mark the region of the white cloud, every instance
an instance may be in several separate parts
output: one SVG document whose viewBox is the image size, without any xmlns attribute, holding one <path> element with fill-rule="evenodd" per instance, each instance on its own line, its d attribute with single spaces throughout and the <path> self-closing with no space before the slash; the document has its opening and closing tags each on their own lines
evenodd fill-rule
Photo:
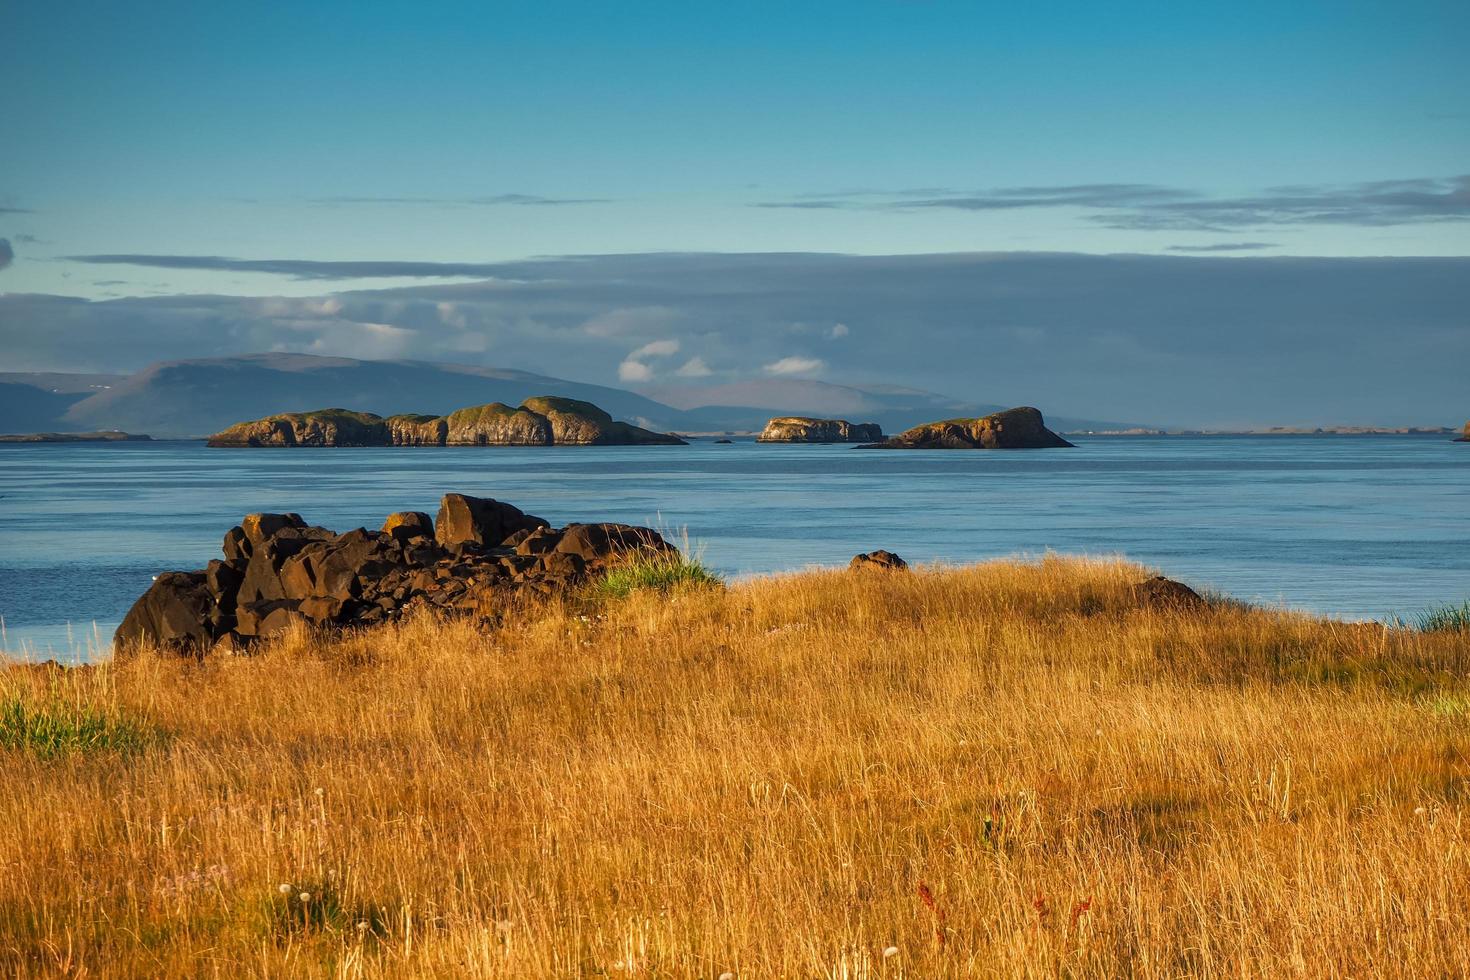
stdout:
<svg viewBox="0 0 1470 980">
<path fill-rule="evenodd" d="M 650 305 L 644 306 L 618 308 L 599 313 L 585 320 L 580 329 L 586 334 L 596 337 L 614 337 L 662 332 L 676 325 L 682 314 L 677 310 L 662 306 Z"/>
<path fill-rule="evenodd" d="M 846 324 L 842 323 L 837 323 L 832 326 L 828 332 L 828 337 L 832 339 L 837 339 L 847 337 L 850 331 Z"/>
<path fill-rule="evenodd" d="M 763 366 L 763 370 L 770 374 L 786 376 L 819 373 L 825 366 L 821 359 L 789 356 Z"/>
<path fill-rule="evenodd" d="M 701 357 L 696 356 L 691 358 L 675 371 L 676 375 L 689 378 L 706 377 L 713 373 Z"/>
<path fill-rule="evenodd" d="M 648 343 L 628 354 L 630 360 L 645 357 L 667 356 L 678 352 L 681 342 L 677 339 L 664 339 Z"/>
<path fill-rule="evenodd" d="M 644 382 L 652 379 L 653 373 L 649 366 L 639 361 L 628 358 L 619 363 L 618 374 L 620 380 L 626 382 Z"/>
</svg>

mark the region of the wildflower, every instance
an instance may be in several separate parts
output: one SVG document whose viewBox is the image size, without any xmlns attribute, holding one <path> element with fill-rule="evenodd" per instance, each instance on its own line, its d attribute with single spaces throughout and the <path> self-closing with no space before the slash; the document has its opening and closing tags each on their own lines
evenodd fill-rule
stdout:
<svg viewBox="0 0 1470 980">
<path fill-rule="evenodd" d="M 321 786 L 314 789 L 314 793 L 318 798 L 322 798 L 324 795 L 324 790 Z"/>
<path fill-rule="evenodd" d="M 283 883 L 278 886 L 277 891 L 282 895 L 289 895 L 292 890 L 292 886 L 288 883 Z"/>
<path fill-rule="evenodd" d="M 1427 812 L 1427 808 L 1423 806 L 1419 806 L 1414 809 L 1413 813 L 1417 816 L 1424 816 Z"/>
<path fill-rule="evenodd" d="M 882 955 L 885 960 L 894 958 L 899 955 L 899 949 L 895 946 L 889 946 L 883 950 Z"/>
<path fill-rule="evenodd" d="M 298 893 L 298 898 L 303 904 L 308 903 L 311 899 L 311 893 L 303 891 Z"/>
<path fill-rule="evenodd" d="M 718 980 L 736 980 L 736 975 L 732 972 L 726 971 L 719 975 Z"/>
</svg>

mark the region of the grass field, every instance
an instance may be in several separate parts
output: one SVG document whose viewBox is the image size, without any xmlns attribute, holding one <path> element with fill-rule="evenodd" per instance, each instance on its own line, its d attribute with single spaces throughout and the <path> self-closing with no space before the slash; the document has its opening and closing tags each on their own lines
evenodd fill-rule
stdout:
<svg viewBox="0 0 1470 980">
<path fill-rule="evenodd" d="M 1055 560 L 897 574 L 811 573 L 714 586 L 693 575 L 667 592 L 633 587 L 522 613 L 493 633 L 426 618 L 338 639 L 292 633 L 254 657 L 185 662 L 154 656 L 72 672 L 16 667 L 0 677 L 0 975 L 356 977 L 1417 977 L 1470 975 L 1470 850 L 1466 824 L 1470 766 L 1470 631 L 1336 623 L 1227 605 L 1199 613 L 1139 608 L 1127 587 L 1145 574 L 1135 566 Z"/>
</svg>

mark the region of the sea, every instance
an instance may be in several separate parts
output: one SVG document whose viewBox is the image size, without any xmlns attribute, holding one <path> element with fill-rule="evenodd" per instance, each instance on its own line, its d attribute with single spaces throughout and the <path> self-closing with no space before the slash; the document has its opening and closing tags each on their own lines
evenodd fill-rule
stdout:
<svg viewBox="0 0 1470 980">
<path fill-rule="evenodd" d="M 883 547 L 914 563 L 960 564 L 1005 557 L 1055 554 L 1128 558 L 1175 578 L 1260 605 L 1353 620 L 1409 620 L 1431 608 L 1470 600 L 1470 447 L 1438 435 L 1075 437 L 1076 449 L 1024 451 L 870 451 L 839 445 L 776 445 L 696 439 L 688 447 L 209 449 L 201 442 L 0 445 L 0 649 L 11 656 L 79 662 L 108 655 L 112 630 L 159 571 L 201 568 L 219 553 L 222 534 L 249 511 L 292 511 L 335 530 L 379 526 L 386 513 L 402 510 L 434 511 L 443 492 L 460 492 L 504 500 L 551 522 L 615 521 L 655 526 L 688 545 L 708 566 L 729 578 L 846 565 L 853 554 Z"/>
</svg>

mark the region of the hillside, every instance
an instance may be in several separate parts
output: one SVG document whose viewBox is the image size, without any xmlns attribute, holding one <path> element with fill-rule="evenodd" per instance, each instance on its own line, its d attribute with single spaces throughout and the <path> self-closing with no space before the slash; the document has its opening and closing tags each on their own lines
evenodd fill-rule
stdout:
<svg viewBox="0 0 1470 980">
<path fill-rule="evenodd" d="M 192 977 L 219 970 L 292 977 L 1017 977 L 1463 976 L 1470 967 L 1470 877 L 1466 634 L 1333 622 L 1224 604 L 1188 609 L 1142 603 L 1134 565 L 1053 560 L 905 573 L 813 572 L 663 594 L 645 590 L 504 611 L 500 627 L 422 617 L 333 639 L 296 629 L 249 657 L 138 659 L 72 672 L 17 668 L 0 673 L 0 822 L 0 968 L 7 975 Z"/>
</svg>

